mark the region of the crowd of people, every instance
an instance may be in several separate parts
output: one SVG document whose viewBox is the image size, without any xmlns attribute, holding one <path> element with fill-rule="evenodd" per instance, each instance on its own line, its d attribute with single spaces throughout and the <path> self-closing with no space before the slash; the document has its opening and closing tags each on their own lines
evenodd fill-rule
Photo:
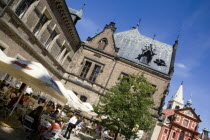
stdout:
<svg viewBox="0 0 210 140">
<path fill-rule="evenodd" d="M 88 119 L 80 115 L 80 113 L 75 113 L 68 109 L 62 106 L 51 101 L 48 101 L 42 97 L 33 95 L 34 94 L 24 93 L 23 88 L 21 89 L 15 88 L 11 86 L 5 81 L 0 81 L 0 105 L 1 103 L 0 109 L 6 107 L 12 110 L 17 101 L 19 100 L 17 111 L 20 106 L 25 112 L 19 114 L 19 121 L 24 124 L 24 117 L 27 116 L 31 117 L 33 120 L 31 127 L 34 131 L 33 132 L 34 134 L 38 134 L 39 138 L 37 139 L 43 139 L 51 134 L 54 138 L 58 134 L 62 134 L 64 138 L 70 139 L 71 132 L 78 136 L 81 131 L 85 132 L 93 136 L 93 139 L 97 139 L 100 138 L 104 140 L 114 139 L 115 134 L 104 128 L 90 119 Z M 125 138 L 121 137 L 119 140 L 123 140 Z M 46 125 L 43 121 L 47 123 L 51 125 Z M 21 96 L 23 92 L 23 96 Z"/>
</svg>

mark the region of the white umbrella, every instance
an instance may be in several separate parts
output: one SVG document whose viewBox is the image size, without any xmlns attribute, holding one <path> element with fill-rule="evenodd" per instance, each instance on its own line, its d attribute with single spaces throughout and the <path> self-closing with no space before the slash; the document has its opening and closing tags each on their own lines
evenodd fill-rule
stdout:
<svg viewBox="0 0 210 140">
<path fill-rule="evenodd" d="M 62 94 L 62 93 L 55 82 L 50 76 L 48 72 L 44 67 L 42 64 L 35 62 L 31 61 L 21 60 L 9 57 L 7 57 L 0 49 L 0 71 L 7 73 L 19 79 L 28 85 L 34 88 L 44 92 L 50 95 L 64 103 L 68 102 L 67 101 L 66 99 Z"/>
<path fill-rule="evenodd" d="M 82 104 L 82 100 L 81 102 L 80 99 L 74 94 L 76 93 L 72 93 L 74 92 L 70 90 L 66 90 L 66 92 L 69 98 L 68 104 L 72 107 L 76 109 L 79 109 Z"/>
<path fill-rule="evenodd" d="M 80 100 L 73 91 L 69 90 L 66 90 L 69 97 L 70 97 L 70 101 L 67 103 L 71 105 L 70 106 L 74 107 L 73 108 L 81 110 L 83 112 L 87 113 L 92 116 L 97 116 L 97 115 L 94 111 L 93 113 L 93 108 L 91 104 L 89 103 L 85 103 Z"/>
<path fill-rule="evenodd" d="M 88 114 L 92 116 L 96 116 L 98 115 L 94 112 L 92 111 L 94 111 L 93 106 L 89 103 L 83 103 L 84 107 L 84 111 L 88 113 Z"/>
<path fill-rule="evenodd" d="M 28 87 L 26 89 L 26 93 L 30 93 L 28 94 L 32 93 L 33 93 L 33 92 L 32 88 Z"/>
</svg>

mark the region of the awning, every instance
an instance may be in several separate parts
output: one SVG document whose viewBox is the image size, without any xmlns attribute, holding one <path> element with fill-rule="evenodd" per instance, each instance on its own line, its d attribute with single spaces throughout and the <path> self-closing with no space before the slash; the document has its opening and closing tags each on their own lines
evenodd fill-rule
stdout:
<svg viewBox="0 0 210 140">
<path fill-rule="evenodd" d="M 45 67 L 41 64 L 36 62 L 23 60 L 7 57 L 0 49 L 0 71 L 11 75 L 21 81 L 34 88 L 35 89 L 39 90 L 48 94 L 62 102 L 64 104 L 68 103 L 67 102 L 67 100 L 63 95 L 55 81 L 52 79 Z"/>
</svg>

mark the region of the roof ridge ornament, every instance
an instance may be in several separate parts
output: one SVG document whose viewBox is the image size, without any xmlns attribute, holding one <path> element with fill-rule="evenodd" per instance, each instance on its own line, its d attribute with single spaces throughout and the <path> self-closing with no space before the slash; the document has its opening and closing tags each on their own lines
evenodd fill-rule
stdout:
<svg viewBox="0 0 210 140">
<path fill-rule="evenodd" d="M 139 22 L 135 25 L 137 26 L 133 26 L 132 29 L 138 29 L 138 27 L 139 27 L 141 22 L 141 18 L 137 21 Z"/>
<path fill-rule="evenodd" d="M 140 25 L 142 19 L 140 18 L 136 26 L 137 30 Z"/>
</svg>

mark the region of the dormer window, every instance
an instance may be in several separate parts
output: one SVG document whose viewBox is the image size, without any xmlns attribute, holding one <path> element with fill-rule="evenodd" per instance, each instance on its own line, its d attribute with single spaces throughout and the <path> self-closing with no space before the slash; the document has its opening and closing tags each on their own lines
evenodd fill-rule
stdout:
<svg viewBox="0 0 210 140">
<path fill-rule="evenodd" d="M 100 40 L 98 44 L 99 44 L 98 48 L 101 50 L 104 50 L 108 42 L 107 39 L 104 38 Z"/>
<path fill-rule="evenodd" d="M 148 45 L 147 44 L 143 50 L 142 48 L 142 53 L 137 56 L 139 57 L 135 58 L 139 60 L 139 62 L 141 62 L 145 64 L 149 64 L 151 61 L 154 55 L 157 55 L 155 53 L 155 49 L 154 49 L 152 44 Z"/>
</svg>

